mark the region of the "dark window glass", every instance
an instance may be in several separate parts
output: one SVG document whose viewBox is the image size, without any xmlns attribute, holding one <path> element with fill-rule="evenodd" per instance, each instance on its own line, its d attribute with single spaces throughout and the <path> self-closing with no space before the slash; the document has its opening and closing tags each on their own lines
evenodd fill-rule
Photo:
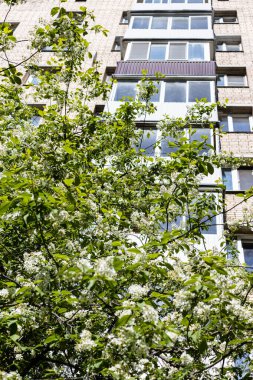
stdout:
<svg viewBox="0 0 253 380">
<path fill-rule="evenodd" d="M 243 243 L 242 246 L 243 246 L 244 260 L 246 265 L 252 267 L 253 267 L 253 243 Z M 248 268 L 247 270 L 250 272 L 252 272 L 253 270 L 253 268 Z"/>
<path fill-rule="evenodd" d="M 217 232 L 217 218 L 216 216 L 212 217 L 213 218 L 209 220 L 210 216 L 205 216 L 201 221 L 201 223 L 204 223 L 205 227 L 203 225 L 203 228 L 200 228 L 200 232 L 203 234 L 216 234 Z"/>
<path fill-rule="evenodd" d="M 189 82 L 189 102 L 195 102 L 197 98 L 198 99 L 200 100 L 200 99 L 204 98 L 208 101 L 211 101 L 210 86 L 210 82 L 199 82 L 195 81 L 197 82 Z"/>
<path fill-rule="evenodd" d="M 131 59 L 135 60 L 137 59 L 141 60 L 143 59 L 147 59 L 147 56 L 149 47 L 149 43 L 133 43 L 131 47 L 131 50 L 129 58 L 131 61 Z"/>
<path fill-rule="evenodd" d="M 208 29 L 208 21 L 207 17 L 192 17 L 191 20 L 191 29 Z"/>
<path fill-rule="evenodd" d="M 228 117 L 226 116 L 225 118 L 225 116 L 221 118 L 220 124 L 222 128 L 222 131 L 227 132 L 228 132 Z"/>
<path fill-rule="evenodd" d="M 167 29 L 168 19 L 167 17 L 153 17 L 151 27 L 151 29 Z"/>
<path fill-rule="evenodd" d="M 114 100 L 116 101 L 125 100 L 122 98 L 127 97 L 135 98 L 136 94 L 136 83 L 134 82 L 119 82 L 117 85 L 117 87 Z"/>
<path fill-rule="evenodd" d="M 148 29 L 149 25 L 149 22 L 150 18 L 148 17 L 135 17 L 133 23 L 132 28 L 135 29 Z"/>
<path fill-rule="evenodd" d="M 253 186 L 253 171 L 251 168 L 250 170 L 246 169 L 245 170 L 241 169 L 239 170 L 238 170 L 240 185 L 240 190 L 247 190 L 251 187 Z"/>
<path fill-rule="evenodd" d="M 188 17 L 181 18 L 179 17 L 173 17 L 172 22 L 172 29 L 188 29 L 189 19 Z"/>
<path fill-rule="evenodd" d="M 141 135 L 139 147 L 141 149 L 145 149 L 145 150 L 144 154 L 148 156 L 154 156 L 155 150 L 155 145 L 157 138 L 157 130 L 143 130 L 142 137 Z"/>
<path fill-rule="evenodd" d="M 193 60 L 197 61 L 200 60 L 204 60 L 204 46 L 205 45 L 201 44 L 194 43 L 189 45 L 189 60 Z"/>
<path fill-rule="evenodd" d="M 184 82 L 169 82 L 171 83 L 166 83 L 165 92 L 165 102 L 186 102 L 186 83 Z"/>
<path fill-rule="evenodd" d="M 233 190 L 232 173 L 231 169 L 222 169 L 222 177 L 223 183 L 226 187 L 226 190 Z"/>
<path fill-rule="evenodd" d="M 203 154 L 204 152 L 208 152 L 210 149 L 210 147 L 206 145 L 208 144 L 211 145 L 211 136 L 210 129 L 204 128 L 198 128 L 195 133 L 191 136 L 190 137 L 190 141 L 197 141 L 202 142 L 207 136 L 207 139 L 203 147 L 203 149 L 198 153 Z"/>
<path fill-rule="evenodd" d="M 178 147 L 173 145 L 177 140 L 169 136 L 161 140 L 161 156 L 165 157 L 169 155 L 171 153 L 177 151 Z"/>
<path fill-rule="evenodd" d="M 239 116 L 237 117 L 233 117 L 233 131 L 238 132 L 250 132 L 251 130 L 250 126 L 249 117 L 247 116 L 243 116 L 239 117 Z"/>
<path fill-rule="evenodd" d="M 149 57 L 150 60 L 165 60 L 166 52 L 166 45 L 151 45 Z"/>
</svg>

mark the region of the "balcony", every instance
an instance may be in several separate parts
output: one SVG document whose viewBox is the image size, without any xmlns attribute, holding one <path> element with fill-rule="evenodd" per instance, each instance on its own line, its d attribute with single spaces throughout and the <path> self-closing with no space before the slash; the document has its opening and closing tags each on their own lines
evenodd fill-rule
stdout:
<svg viewBox="0 0 253 380">
<path fill-rule="evenodd" d="M 190 3 L 186 0 L 185 1 L 184 3 L 177 3 L 179 4 L 174 3 L 170 0 L 167 1 L 167 3 L 162 3 L 162 1 L 159 3 L 156 2 L 148 3 L 143 0 L 139 0 L 132 6 L 131 10 L 136 12 L 151 11 L 178 11 L 182 12 L 187 11 L 209 11 L 209 13 L 212 9 L 211 4 L 211 0 L 203 0 L 202 3 Z"/>
</svg>

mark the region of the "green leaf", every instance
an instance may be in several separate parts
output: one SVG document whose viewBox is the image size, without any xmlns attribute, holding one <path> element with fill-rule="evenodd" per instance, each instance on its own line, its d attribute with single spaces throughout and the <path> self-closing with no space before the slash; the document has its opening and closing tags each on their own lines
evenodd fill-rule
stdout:
<svg viewBox="0 0 253 380">
<path fill-rule="evenodd" d="M 118 319 L 115 325 L 116 328 L 120 327 L 125 326 L 132 317 L 132 314 L 128 314 L 130 315 L 125 315 Z"/>
<path fill-rule="evenodd" d="M 44 340 L 44 344 L 47 344 L 58 340 L 59 338 L 59 336 L 54 334 L 48 337 Z"/>
<path fill-rule="evenodd" d="M 59 12 L 60 8 L 59 7 L 55 7 L 51 9 L 51 16 L 54 16 Z"/>
<path fill-rule="evenodd" d="M 64 178 L 64 182 L 67 186 L 71 186 L 73 184 L 74 180 L 73 178 L 66 178 L 65 180 Z"/>
</svg>

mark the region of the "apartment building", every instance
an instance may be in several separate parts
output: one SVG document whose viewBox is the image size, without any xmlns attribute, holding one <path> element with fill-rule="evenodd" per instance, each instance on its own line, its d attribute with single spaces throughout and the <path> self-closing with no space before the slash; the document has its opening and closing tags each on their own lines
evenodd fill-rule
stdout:
<svg viewBox="0 0 253 380">
<path fill-rule="evenodd" d="M 171 149 L 166 141 L 161 141 L 160 146 L 154 149 L 151 145 L 160 138 L 156 125 L 165 113 L 175 116 L 185 116 L 188 106 L 194 104 L 196 98 L 205 98 L 211 102 L 218 100 L 222 102 L 228 99 L 227 109 L 220 109 L 213 113 L 212 120 L 217 126 L 216 131 L 198 128 L 195 139 L 204 134 L 208 136 L 208 141 L 214 145 L 217 152 L 227 152 L 239 157 L 253 158 L 253 116 L 252 112 L 253 100 L 253 11 L 252 0 L 86 0 L 72 0 L 65 4 L 68 10 L 78 12 L 81 5 L 94 10 L 97 22 L 109 30 L 109 38 L 99 35 L 91 36 L 93 56 L 100 62 L 105 81 L 112 76 L 118 81 L 113 86 L 107 108 L 111 113 L 118 107 L 123 97 L 136 95 L 136 86 L 142 75 L 144 69 L 149 77 L 155 79 L 156 71 L 164 75 L 157 85 L 159 92 L 151 98 L 158 110 L 146 120 L 142 145 L 148 155 L 168 156 Z M 218 216 L 216 221 L 218 225 L 205 233 L 208 247 L 212 247 L 222 235 L 224 226 L 228 226 L 236 220 L 241 222 L 237 232 L 241 261 L 251 265 L 253 261 L 253 231 L 243 223 L 244 214 L 253 207 L 252 200 L 235 207 L 238 202 L 237 193 L 244 191 L 253 185 L 253 167 L 233 168 L 225 167 L 221 170 L 217 169 L 213 175 L 203 178 L 202 185 L 206 188 L 215 189 L 217 178 L 223 178 L 226 188 L 225 199 L 226 209 L 230 211 L 224 216 Z M 57 0 L 29 0 L 25 3 L 12 9 L 7 19 L 15 28 L 15 36 L 24 40 L 41 18 L 49 20 L 51 7 L 59 5 Z M 15 49 L 10 58 L 19 62 L 28 53 L 25 40 Z M 49 48 L 40 54 L 40 64 L 45 65 L 51 52 Z M 7 11 L 6 5 L 0 5 L 0 16 L 3 21 Z M 223 130 L 228 132 L 220 138 L 219 133 L 219 125 L 224 125 Z M 101 103 L 96 105 L 95 110 L 100 111 L 105 106 Z M 143 119 L 139 117 L 137 125 L 142 128 Z M 36 81 L 36 78 L 30 78 L 24 73 L 25 80 Z"/>
</svg>

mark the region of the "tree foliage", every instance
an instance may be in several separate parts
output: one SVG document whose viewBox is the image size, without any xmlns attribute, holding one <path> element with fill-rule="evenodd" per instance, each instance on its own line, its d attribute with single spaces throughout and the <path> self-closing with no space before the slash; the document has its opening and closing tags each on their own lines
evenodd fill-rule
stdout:
<svg viewBox="0 0 253 380">
<path fill-rule="evenodd" d="M 253 285 L 253 276 L 238 264 L 235 247 L 231 248 L 233 258 L 228 260 L 224 237 L 214 250 L 206 249 L 203 233 L 214 223 L 214 216 L 223 213 L 222 185 L 217 185 L 217 192 L 199 192 L 201 177 L 212 173 L 221 164 L 211 145 L 209 154 L 200 154 L 208 139 L 196 140 L 194 125 L 206 126 L 215 107 L 200 100 L 184 119 L 172 119 L 168 116 L 158 124 L 163 138 L 172 137 L 170 146 L 175 148 L 169 159 L 147 156 L 139 144 L 145 130 L 136 129 L 136 117 L 154 112 L 154 105 L 148 100 L 155 89 L 151 82 L 145 79 L 139 85 L 139 100 L 125 100 L 114 114 L 94 115 L 88 105 L 99 97 L 107 98 L 109 85 L 102 83 L 96 67 L 84 70 L 83 65 L 89 58 L 89 44 L 85 38 L 90 31 L 107 33 L 101 26 L 89 26 L 94 16 L 82 7 L 82 25 L 60 6 L 52 10 L 53 22 L 38 26 L 31 44 L 33 51 L 40 51 L 46 46 L 53 46 L 56 51 L 52 70 L 41 70 L 30 60 L 27 68 L 39 76 L 39 86 L 32 86 L 33 96 L 39 102 L 50 101 L 43 109 L 32 107 L 24 100 L 29 88 L 20 86 L 18 68 L 11 66 L 0 70 L 3 77 L 0 88 L 0 216 L 0 297 L 0 379 L 72 378 L 97 379 L 220 379 L 246 379 L 250 376 L 253 318 L 252 304 L 248 297 Z M 34 116 L 42 118 L 38 127 L 33 124 Z M 3 29 L 2 34 L 9 38 L 9 30 Z M 184 223 L 178 224 L 178 218 L 183 216 Z M 12 38 L 5 48 L 16 42 Z"/>
</svg>

